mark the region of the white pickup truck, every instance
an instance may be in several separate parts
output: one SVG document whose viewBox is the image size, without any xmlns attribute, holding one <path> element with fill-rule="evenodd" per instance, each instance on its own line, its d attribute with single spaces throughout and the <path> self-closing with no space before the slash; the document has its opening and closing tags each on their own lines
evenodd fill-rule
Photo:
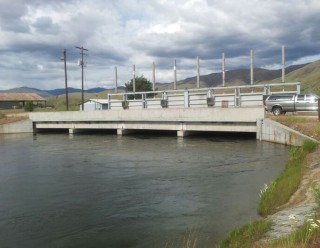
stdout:
<svg viewBox="0 0 320 248">
<path fill-rule="evenodd" d="M 275 115 L 285 114 L 286 112 L 305 111 L 318 111 L 318 108 L 319 96 L 318 96 L 314 94 L 274 94 L 269 96 L 268 96 L 264 102 L 265 108 L 265 110 L 271 112 Z"/>
</svg>

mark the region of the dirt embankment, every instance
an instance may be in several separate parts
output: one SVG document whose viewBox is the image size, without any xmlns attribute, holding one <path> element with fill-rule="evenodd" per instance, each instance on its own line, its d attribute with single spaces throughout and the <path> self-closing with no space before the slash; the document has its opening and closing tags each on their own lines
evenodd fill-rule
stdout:
<svg viewBox="0 0 320 248">
<path fill-rule="evenodd" d="M 25 116 L 11 116 L 13 117 L 8 117 L 0 118 L 0 125 L 2 124 L 6 124 L 19 121 L 24 120 L 29 118 Z"/>
<path fill-rule="evenodd" d="M 28 113 L 20 110 L 0 110 L 0 125 L 2 124 L 6 124 L 15 122 L 23 120 L 30 118 L 29 117 Z"/>
</svg>

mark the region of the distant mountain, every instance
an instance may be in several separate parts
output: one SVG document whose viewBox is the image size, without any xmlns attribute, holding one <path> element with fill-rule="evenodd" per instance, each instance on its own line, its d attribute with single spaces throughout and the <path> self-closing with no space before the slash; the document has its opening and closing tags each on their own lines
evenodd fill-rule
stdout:
<svg viewBox="0 0 320 248">
<path fill-rule="evenodd" d="M 20 88 L 15 88 L 7 90 L 4 90 L 0 91 L 0 92 L 15 93 L 35 93 L 45 98 L 52 96 L 56 96 L 60 95 L 65 94 L 65 88 L 56 89 L 52 90 L 40 90 L 35 88 L 23 87 L 18 87 Z M 83 91 L 86 93 L 99 93 L 107 90 L 106 88 L 96 87 L 98 88 L 93 88 L 86 90 Z M 75 88 L 69 87 L 68 88 L 68 93 L 78 93 L 82 91 L 83 90 Z"/>
<path fill-rule="evenodd" d="M 35 93 L 41 96 L 42 97 L 46 98 L 52 96 L 49 92 L 40 90 L 35 88 L 23 87 L 18 87 L 20 88 L 15 88 L 7 90 L 1 90 L 0 93 L 2 92 L 7 93 Z"/>
<path fill-rule="evenodd" d="M 225 75 L 226 85 L 250 84 L 250 69 L 239 69 L 235 70 L 226 71 Z M 271 81 L 282 76 L 282 69 L 275 70 L 271 70 L 259 68 L 254 68 L 254 81 L 255 83 Z M 215 73 L 200 76 L 201 85 L 204 87 L 215 87 L 222 84 L 222 73 L 221 72 Z M 194 83 L 198 80 L 196 76 L 195 77 L 191 77 L 177 82 L 178 85 L 189 84 Z M 290 66 L 285 69 L 286 74 L 296 70 L 304 67 L 309 64 L 298 65 Z"/>
</svg>

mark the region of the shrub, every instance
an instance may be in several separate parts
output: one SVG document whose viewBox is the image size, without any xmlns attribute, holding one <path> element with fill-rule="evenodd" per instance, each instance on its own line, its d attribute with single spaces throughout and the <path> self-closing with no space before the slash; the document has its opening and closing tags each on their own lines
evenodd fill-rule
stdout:
<svg viewBox="0 0 320 248">
<path fill-rule="evenodd" d="M 303 143 L 302 147 L 305 152 L 311 152 L 315 151 L 315 150 L 317 147 L 317 143 L 314 142 L 310 140 L 305 140 Z"/>
<path fill-rule="evenodd" d="M 33 102 L 26 102 L 24 108 L 24 110 L 28 112 L 32 112 L 33 110 Z"/>
</svg>

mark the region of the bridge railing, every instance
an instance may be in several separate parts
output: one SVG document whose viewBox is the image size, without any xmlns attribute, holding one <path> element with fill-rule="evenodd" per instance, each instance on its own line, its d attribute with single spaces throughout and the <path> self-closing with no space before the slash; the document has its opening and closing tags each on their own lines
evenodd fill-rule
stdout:
<svg viewBox="0 0 320 248">
<path fill-rule="evenodd" d="M 257 85 L 241 86 L 218 87 L 214 87 L 195 89 L 165 90 L 159 91 L 137 92 L 131 92 L 112 94 L 108 94 L 108 109 L 140 109 L 144 108 L 148 109 L 157 108 L 185 108 L 208 107 L 238 107 L 263 106 L 263 100 L 265 96 L 273 94 L 284 93 L 300 93 L 300 82 L 289 82 L 287 83 L 274 83 Z"/>
</svg>

